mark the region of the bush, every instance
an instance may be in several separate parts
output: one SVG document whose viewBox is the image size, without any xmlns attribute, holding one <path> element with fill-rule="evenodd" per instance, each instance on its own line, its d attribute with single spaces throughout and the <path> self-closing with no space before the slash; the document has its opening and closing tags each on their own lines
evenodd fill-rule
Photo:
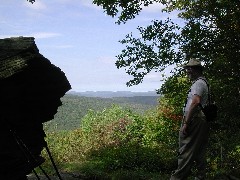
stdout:
<svg viewBox="0 0 240 180">
<path fill-rule="evenodd" d="M 112 108 L 99 112 L 94 112 L 90 111 L 83 119 L 81 128 L 83 133 L 84 146 L 88 149 L 88 157 L 94 161 L 96 160 L 101 161 L 104 168 L 109 170 L 126 169 L 143 169 L 149 171 L 163 171 L 172 169 L 175 152 L 172 147 L 176 145 L 176 139 L 171 128 L 172 128 L 173 124 L 169 119 L 159 117 L 159 114 L 154 111 L 149 112 L 148 114 L 144 116 L 136 114 L 128 109 L 124 109 L 114 105 Z"/>
<path fill-rule="evenodd" d="M 140 115 L 128 109 L 125 109 L 118 106 L 114 106 L 99 112 L 90 111 L 82 120 L 81 128 L 73 131 L 63 131 L 48 133 L 46 138 L 50 149 L 58 166 L 65 170 L 69 170 L 80 171 L 88 177 L 94 174 L 99 177 L 115 176 L 111 173 L 122 171 L 157 173 L 169 174 L 169 172 L 175 169 L 177 164 L 177 160 L 178 136 L 179 123 L 181 118 L 174 114 L 174 109 L 163 104 L 156 109 Z M 230 137 L 226 136 L 226 132 L 222 130 L 213 130 L 211 136 L 209 146 L 208 156 L 209 176 L 213 177 L 217 174 L 231 173 L 235 174 L 239 172 L 240 162 L 240 150 L 239 145 L 240 133 L 234 133 L 234 139 L 229 140 Z M 46 166 L 49 170 L 51 164 L 47 160 Z M 46 152 L 42 154 L 46 157 Z M 71 167 L 72 164 L 76 167 Z"/>
</svg>

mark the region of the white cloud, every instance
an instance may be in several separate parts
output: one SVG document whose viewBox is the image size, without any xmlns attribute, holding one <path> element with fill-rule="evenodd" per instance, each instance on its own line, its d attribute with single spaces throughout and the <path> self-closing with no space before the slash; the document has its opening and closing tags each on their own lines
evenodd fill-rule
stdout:
<svg viewBox="0 0 240 180">
<path fill-rule="evenodd" d="M 17 37 L 21 36 L 26 37 L 35 37 L 37 39 L 43 39 L 57 37 L 62 35 L 58 33 L 40 32 L 37 32 L 39 33 L 27 34 L 23 34 L 25 35 L 21 34 L 22 35 L 17 34 L 16 34 L 0 35 L 1 40 L 2 39 L 4 38 Z M 66 48 L 65 46 L 64 48 Z"/>
<path fill-rule="evenodd" d="M 31 35 L 29 36 L 32 36 L 36 38 L 37 39 L 42 39 L 56 37 L 61 36 L 61 34 L 60 33 L 56 33 L 42 32 L 37 32 L 39 33 L 34 33 Z"/>
<path fill-rule="evenodd" d="M 56 48 L 63 49 L 67 49 L 75 47 L 72 45 L 58 45 L 60 46 L 56 46 Z"/>
<path fill-rule="evenodd" d="M 114 58 L 110 56 L 106 57 L 108 56 L 104 57 L 100 57 L 98 58 L 98 62 L 103 64 L 114 65 L 116 61 L 116 58 Z"/>
<path fill-rule="evenodd" d="M 146 75 L 145 78 L 148 79 L 157 79 L 155 78 L 159 79 L 160 75 L 159 77 L 159 74 L 154 74 L 152 71 L 151 73 Z"/>
<path fill-rule="evenodd" d="M 80 1 L 82 4 L 83 5 L 87 7 L 100 10 L 101 8 L 101 7 L 96 5 L 92 3 L 92 0 L 80 0 Z"/>
<path fill-rule="evenodd" d="M 11 34 L 13 35 L 0 35 L 0 39 L 2 39 L 12 37 L 17 37 L 19 36 L 15 35 Z"/>
<path fill-rule="evenodd" d="M 163 8 L 165 8 L 165 6 L 159 3 L 156 3 L 152 4 L 147 7 L 141 7 L 143 8 L 142 12 L 144 13 L 148 13 L 150 15 L 150 14 L 154 16 L 154 18 L 150 16 L 149 18 L 149 16 L 145 17 L 147 16 L 141 16 L 141 13 L 140 16 L 142 21 L 150 21 L 154 19 L 163 19 L 163 20 L 167 18 L 169 18 L 176 21 L 180 21 L 180 18 L 178 18 L 179 11 L 172 11 L 171 13 L 163 12 L 162 11 Z"/>
<path fill-rule="evenodd" d="M 50 48 L 63 49 L 67 49 L 75 47 L 72 45 L 56 45 L 54 46 L 47 46 Z"/>
<path fill-rule="evenodd" d="M 142 6 L 144 12 L 155 13 L 159 12 L 160 13 L 164 7 L 161 3 L 154 3 L 146 7 L 144 6 Z"/>
<path fill-rule="evenodd" d="M 79 6 L 77 5 L 83 6 L 94 9 L 100 9 L 102 8 L 92 3 L 92 0 L 52 0 L 50 0 L 55 2 L 53 3 L 60 3 L 68 5 L 70 5 Z"/>
</svg>

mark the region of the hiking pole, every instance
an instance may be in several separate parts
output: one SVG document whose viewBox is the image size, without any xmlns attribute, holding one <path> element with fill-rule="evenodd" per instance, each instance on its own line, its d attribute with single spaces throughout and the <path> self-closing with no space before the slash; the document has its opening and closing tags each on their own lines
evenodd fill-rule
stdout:
<svg viewBox="0 0 240 180">
<path fill-rule="evenodd" d="M 37 163 L 37 160 L 36 159 L 28 148 L 25 144 L 21 139 L 19 136 L 17 136 L 16 132 L 14 130 L 10 129 L 10 131 L 13 135 L 20 149 L 24 155 L 28 164 L 30 168 L 32 168 L 31 165 L 31 161 L 34 161 L 34 163 Z M 41 166 L 41 165 L 36 166 L 40 168 L 40 169 L 46 177 L 48 180 L 52 180 L 51 179 L 45 171 Z M 39 177 L 36 172 L 35 170 L 34 173 L 39 180 Z"/>
<path fill-rule="evenodd" d="M 54 161 L 50 151 L 48 147 L 47 142 L 46 143 L 45 147 L 50 159 L 55 170 L 57 175 L 60 180 L 63 180 L 61 177 L 56 165 Z"/>
<path fill-rule="evenodd" d="M 39 166 L 38 166 L 43 173 L 45 175 L 48 180 L 52 180 L 51 179 L 45 171 L 41 166 L 40 164 Z"/>
<path fill-rule="evenodd" d="M 35 170 L 33 168 L 33 172 L 37 179 L 40 180 L 40 178 Z"/>
</svg>

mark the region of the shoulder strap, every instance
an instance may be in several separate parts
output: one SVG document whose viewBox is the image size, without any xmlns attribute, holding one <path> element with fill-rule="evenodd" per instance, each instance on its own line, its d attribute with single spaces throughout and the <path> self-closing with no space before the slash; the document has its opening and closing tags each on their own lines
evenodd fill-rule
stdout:
<svg viewBox="0 0 240 180">
<path fill-rule="evenodd" d="M 201 77 L 200 76 L 197 80 L 201 79 L 202 80 L 206 83 L 208 90 L 208 99 L 209 105 L 211 103 L 210 94 L 210 90 L 209 85 L 206 79 Z"/>
</svg>

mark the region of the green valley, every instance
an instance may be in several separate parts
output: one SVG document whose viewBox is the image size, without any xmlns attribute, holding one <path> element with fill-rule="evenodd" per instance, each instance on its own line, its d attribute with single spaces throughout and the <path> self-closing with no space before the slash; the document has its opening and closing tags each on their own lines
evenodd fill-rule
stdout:
<svg viewBox="0 0 240 180">
<path fill-rule="evenodd" d="M 152 94 L 148 95 L 146 94 L 142 94 L 134 93 L 139 96 L 134 96 L 134 94 L 131 94 L 131 97 L 110 97 L 106 98 L 100 97 L 89 97 L 83 96 L 76 94 L 70 93 L 72 94 L 66 94 L 61 100 L 63 104 L 58 110 L 58 112 L 53 120 L 49 122 L 45 123 L 45 129 L 48 131 L 71 130 L 75 129 L 79 127 L 81 123 L 81 119 L 86 115 L 88 111 L 101 111 L 112 106 L 117 105 L 121 107 L 127 108 L 133 111 L 138 113 L 142 113 L 157 106 L 159 96 L 157 95 L 153 96 Z"/>
</svg>

